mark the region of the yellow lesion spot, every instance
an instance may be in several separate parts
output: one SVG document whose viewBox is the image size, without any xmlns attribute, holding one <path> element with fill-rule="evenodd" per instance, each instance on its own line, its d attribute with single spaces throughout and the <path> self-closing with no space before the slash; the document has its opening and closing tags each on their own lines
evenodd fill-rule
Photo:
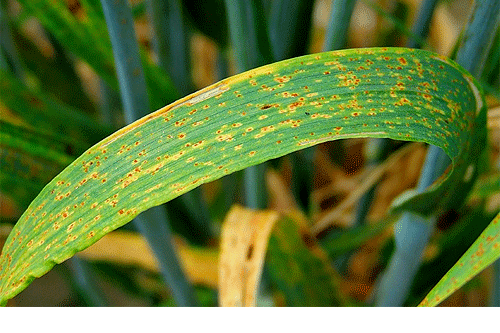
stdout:
<svg viewBox="0 0 500 333">
<path fill-rule="evenodd" d="M 145 189 L 145 193 L 149 193 L 153 191 L 157 190 L 164 184 L 160 183 L 158 184 L 157 184 L 154 186 L 146 190 Z M 146 199 L 150 200 L 147 198 L 143 200 L 146 201 L 147 201 Z"/>
<path fill-rule="evenodd" d="M 251 151 L 251 153 L 250 151 L 248 155 L 251 157 L 253 157 L 256 153 L 256 151 Z"/>
<path fill-rule="evenodd" d="M 268 125 L 270 126 L 266 126 L 261 128 L 261 132 L 270 132 L 275 130 L 275 127 L 272 125 Z"/>
<path fill-rule="evenodd" d="M 205 142 L 201 140 L 197 142 L 192 145 L 193 148 L 196 148 L 200 146 Z"/>
<path fill-rule="evenodd" d="M 243 145 L 244 144 L 240 144 L 234 147 L 235 152 L 236 151 L 242 149 Z"/>
<path fill-rule="evenodd" d="M 297 101 L 292 103 L 287 106 L 288 110 L 293 111 L 298 107 L 300 107 L 304 105 L 304 103 L 300 101 Z"/>
<path fill-rule="evenodd" d="M 397 59 L 401 65 L 407 65 L 407 62 L 405 58 L 401 57 L 399 58 L 397 58 Z"/>
<path fill-rule="evenodd" d="M 400 98 L 396 103 L 395 101 L 394 105 L 398 106 L 407 105 L 405 104 L 411 105 L 412 103 L 407 98 L 403 97 L 404 98 Z"/>
<path fill-rule="evenodd" d="M 261 116 L 260 115 L 258 119 L 260 120 L 263 120 L 269 117 L 266 115 L 262 115 Z"/>
<path fill-rule="evenodd" d="M 431 102 L 433 98 L 432 97 L 430 94 L 422 94 L 422 97 L 428 101 Z"/>
<path fill-rule="evenodd" d="M 230 134 L 227 134 L 223 135 L 219 135 L 216 139 L 217 141 L 222 142 L 224 141 L 229 142 L 233 140 L 233 136 Z"/>
<path fill-rule="evenodd" d="M 291 78 L 290 76 L 281 76 L 283 77 L 278 77 L 274 78 L 274 82 L 275 81 L 279 83 L 284 83 L 288 82 Z"/>
<path fill-rule="evenodd" d="M 175 160 L 177 160 L 186 152 L 183 150 L 171 156 L 172 159 Z"/>
</svg>

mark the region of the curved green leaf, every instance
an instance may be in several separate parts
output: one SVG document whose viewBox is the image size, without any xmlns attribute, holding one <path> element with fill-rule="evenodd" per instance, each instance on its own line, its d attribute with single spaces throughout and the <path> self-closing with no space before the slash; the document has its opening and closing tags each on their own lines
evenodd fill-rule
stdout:
<svg viewBox="0 0 500 333">
<path fill-rule="evenodd" d="M 22 290 L 36 277 L 43 275 L 52 267 L 92 244 L 107 233 L 125 224 L 142 211 L 170 200 L 206 182 L 212 181 L 232 172 L 326 141 L 358 137 L 378 137 L 425 142 L 441 147 L 451 159 L 454 169 L 427 192 L 414 198 L 427 200 L 428 206 L 418 205 L 419 211 L 431 211 L 447 204 L 444 192 L 453 192 L 459 184 L 468 182 L 475 168 L 476 155 L 471 154 L 476 128 L 486 127 L 484 102 L 472 78 L 456 63 L 427 51 L 395 48 L 374 48 L 338 51 L 304 56 L 268 65 L 231 77 L 165 107 L 123 128 L 89 149 L 49 183 L 24 213 L 9 236 L 0 257 L 0 302 L 4 303 Z"/>
<path fill-rule="evenodd" d="M 474 277 L 500 257 L 500 212 L 481 234 L 477 240 L 473 244 L 459 260 L 445 275 L 433 289 L 432 289 L 419 306 L 436 306 L 445 299 Z"/>
</svg>

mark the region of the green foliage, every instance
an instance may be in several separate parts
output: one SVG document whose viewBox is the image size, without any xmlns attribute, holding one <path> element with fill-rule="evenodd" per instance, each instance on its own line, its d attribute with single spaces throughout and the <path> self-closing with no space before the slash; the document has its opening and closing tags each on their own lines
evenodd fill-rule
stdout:
<svg viewBox="0 0 500 333">
<path fill-rule="evenodd" d="M 142 211 L 172 199 L 203 183 L 244 168 L 321 142 L 350 137 L 385 137 L 431 143 L 439 146 L 448 153 L 456 168 L 446 180 L 425 195 L 431 196 L 432 200 L 416 197 L 427 211 L 438 208 L 443 189 L 447 190 L 463 181 L 464 170 L 474 163 L 474 156 L 470 156 L 469 137 L 473 132 L 476 114 L 483 102 L 471 78 L 453 62 L 424 51 L 401 49 L 364 49 L 319 54 L 290 59 L 231 77 L 147 116 L 113 134 L 88 150 L 53 180 L 30 205 L 7 240 L 0 259 L 1 292 L 3 301 L 19 292 L 35 277 L 42 275 L 53 266 L 92 244 L 107 233 L 126 223 Z M 359 77 L 350 73 L 363 70 Z"/>
<path fill-rule="evenodd" d="M 456 210 L 462 219 L 437 242 L 448 259 L 447 269 L 480 231 L 463 227 L 471 215 L 469 206 L 481 202 L 472 208 L 476 219 L 486 226 L 485 203 L 498 192 L 498 176 L 489 165 L 486 147 L 486 104 L 480 84 L 464 69 L 451 60 L 428 51 L 397 48 L 355 49 L 309 55 L 255 68 L 276 60 L 306 54 L 312 42 L 313 1 L 198 1 L 169 1 L 175 10 L 163 17 L 156 1 L 133 5 L 134 20 L 149 19 L 153 24 L 152 51 L 161 66 L 154 65 L 144 44 L 133 60 L 143 68 L 148 99 L 141 105 L 159 110 L 112 134 L 112 130 L 97 120 L 95 107 L 76 74 L 77 63 L 84 61 L 113 91 L 119 88 L 113 51 L 99 0 L 81 0 L 69 7 L 66 1 L 21 0 L 21 15 L 5 21 L 4 1 L 2 5 L 2 34 L 11 29 L 15 47 L 6 39 L 0 40 L 0 187 L 2 204 L 4 194 L 24 211 L 8 237 L 0 255 L 0 303 L 4 304 L 42 275 L 113 230 L 124 225 L 143 211 L 171 200 L 166 209 L 173 218 L 172 229 L 204 248 L 217 238 L 215 223 L 207 224 L 206 203 L 216 220 L 222 220 L 235 191 L 243 183 L 237 178 L 225 177 L 216 198 L 205 203 L 198 186 L 232 173 L 289 154 L 292 170 L 290 189 L 309 219 L 315 219 L 310 203 L 314 177 L 314 150 L 302 150 L 321 143 L 348 138 L 382 138 L 423 142 L 440 147 L 453 162 L 449 170 L 424 193 L 408 192 L 394 201 L 388 215 L 375 224 L 358 226 L 349 231 L 327 230 L 313 238 L 308 233 L 306 224 L 299 226 L 290 218 L 276 227 L 270 241 L 263 284 L 271 286 L 276 305 L 353 305 L 341 289 L 340 277 L 327 261 L 351 252 L 388 229 L 404 210 L 432 218 Z M 233 55 L 237 70 L 250 70 L 224 80 L 166 106 L 194 87 L 189 72 L 189 38 L 193 28 L 215 40 L 223 57 Z M 421 304 L 434 306 L 500 256 L 498 243 L 499 215 Z M 406 36 L 429 49 L 424 37 L 406 27 L 407 7 L 400 5 L 391 13 L 372 1 L 369 6 L 394 25 L 376 35 L 378 43 L 397 45 Z M 484 89 L 498 95 L 498 32 L 492 50 L 473 67 L 465 67 L 486 82 Z M 355 1 L 345 1 L 350 7 L 344 12 L 336 8 L 326 32 L 328 49 L 350 45 L 346 33 Z M 444 272 L 442 266 L 424 264 L 417 275 L 423 277 L 405 297 L 416 305 Z M 47 58 L 22 31 L 32 15 L 38 20 L 56 53 Z M 261 164 L 259 174 L 245 174 L 247 201 L 251 191 L 255 207 L 265 207 L 264 168 Z M 113 304 L 97 295 L 84 268 L 74 283 L 88 304 Z M 215 305 L 215 291 L 197 288 L 198 304 Z M 478 174 L 487 171 L 493 176 L 480 179 L 465 208 L 461 209 Z M 158 297 L 136 285 L 131 292 L 144 298 Z M 465 232 L 469 235 L 460 248 L 448 238 L 461 239 Z M 159 305 L 184 304 L 178 299 L 166 298 Z M 436 2 L 428 0 L 425 11 L 431 15 Z M 282 159 L 273 161 L 273 166 L 286 170 Z M 102 264 L 103 272 L 116 271 L 111 264 Z M 334 160 L 344 164 L 344 158 L 335 153 Z M 471 49 L 487 47 L 482 41 Z M 380 263 L 385 269 L 388 252 Z M 135 43 L 133 33 L 125 42 Z M 135 92 L 121 92 L 125 99 Z M 135 284 L 134 277 L 122 280 Z M 189 191 L 188 196 L 174 199 Z"/>
</svg>

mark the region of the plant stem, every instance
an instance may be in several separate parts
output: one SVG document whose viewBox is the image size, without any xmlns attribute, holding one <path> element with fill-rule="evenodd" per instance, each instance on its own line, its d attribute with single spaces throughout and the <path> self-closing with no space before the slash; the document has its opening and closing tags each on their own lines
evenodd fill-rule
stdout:
<svg viewBox="0 0 500 333">
<path fill-rule="evenodd" d="M 122 112 L 122 107 L 120 97 L 117 92 L 110 87 L 107 82 L 100 78 L 100 85 L 101 101 L 100 106 L 101 112 L 101 116 L 104 123 L 115 129 L 122 127 L 123 123 L 120 119 L 123 115 Z"/>
<path fill-rule="evenodd" d="M 189 35 L 183 20 L 183 9 L 180 0 L 146 0 L 148 13 L 152 23 L 153 37 L 152 42 L 153 48 L 157 56 L 159 66 L 169 75 L 179 91 L 183 96 L 194 92 L 194 86 L 191 80 L 190 58 L 188 50 L 189 40 Z M 208 210 L 202 196 L 201 188 L 196 188 L 180 197 L 186 209 L 186 213 L 193 216 L 193 220 L 200 225 L 202 230 L 211 238 L 212 234 L 210 227 L 210 219 Z"/>
<path fill-rule="evenodd" d="M 429 28 L 433 13 L 438 1 L 439 0 L 424 0 L 421 6 L 417 15 L 417 18 L 412 28 L 413 36 L 410 36 L 407 42 L 407 47 L 412 48 L 422 48 L 422 41 L 428 36 Z M 416 36 L 422 37 L 421 41 L 413 37 Z"/>
<path fill-rule="evenodd" d="M 100 289 L 97 284 L 95 273 L 92 268 L 91 265 L 84 260 L 75 256 L 68 261 L 70 270 L 72 273 L 77 288 L 87 303 L 88 306 L 95 307 L 105 307 L 110 305 L 104 297 L 103 293 Z"/>
<path fill-rule="evenodd" d="M 120 90 L 125 113 L 125 122 L 130 123 L 149 113 L 149 103 L 139 50 L 134 31 L 132 13 L 126 1 L 122 0 L 101 0 L 102 5 L 112 44 Z M 171 290 L 177 305 L 182 306 L 196 306 L 197 302 L 193 289 L 187 280 L 181 267 L 172 243 L 172 238 L 166 212 L 162 206 L 156 206 L 134 218 L 135 225 L 146 238 L 157 258 L 164 278 Z"/>
<path fill-rule="evenodd" d="M 238 73 L 272 62 L 271 50 L 267 33 L 267 24 L 264 16 L 262 4 L 260 0 L 243 0 L 239 1 L 225 0 L 229 26 L 231 42 L 235 52 Z"/>
<path fill-rule="evenodd" d="M 277 61 L 306 54 L 309 41 L 312 19 L 312 14 L 314 1 L 306 0 L 274 0 L 270 2 L 269 23 L 269 37 L 273 53 L 274 61 Z"/>
<path fill-rule="evenodd" d="M 434 229 L 437 217 L 433 216 L 426 218 L 415 214 L 405 213 L 395 227 L 395 251 L 390 261 L 389 265 L 380 282 L 376 302 L 376 306 L 401 306 L 406 299 L 415 274 L 421 262 L 422 253 Z M 457 53 L 456 61 L 478 79 L 480 75 L 487 55 L 500 21 L 500 0 L 484 0 L 476 2 L 474 10 L 466 29 L 462 44 Z M 438 147 L 430 146 L 417 188 L 417 192 L 421 193 L 443 173 L 448 164 L 446 155 Z"/>
<path fill-rule="evenodd" d="M 277 61 L 302 55 L 307 53 L 312 20 L 313 1 L 305 0 L 276 0 L 271 2 L 269 10 L 269 37 L 273 53 L 274 61 Z M 290 157 L 292 164 L 292 192 L 295 198 L 303 210 L 307 211 L 309 207 L 309 195 L 312 190 L 312 179 L 314 172 L 312 159 L 314 155 L 314 147 L 309 149 L 291 154 Z"/>
<path fill-rule="evenodd" d="M 347 33 L 354 8 L 356 0 L 332 0 L 331 7 L 331 14 L 323 46 L 324 51 L 341 49 L 344 48 L 347 42 Z"/>
<path fill-rule="evenodd" d="M 194 87 L 191 81 L 190 60 L 188 51 L 189 39 L 189 35 L 186 30 L 183 20 L 182 11 L 182 6 L 179 0 L 147 0 L 146 2 L 149 15 L 151 19 L 154 38 L 152 40 L 153 48 L 158 58 L 158 63 L 162 69 L 168 73 L 181 95 L 186 95 L 194 91 Z"/>
<path fill-rule="evenodd" d="M 493 268 L 493 280 L 492 291 L 490 297 L 489 305 L 492 307 L 500 307 L 500 259 L 499 259 L 494 262 L 492 266 Z"/>
<path fill-rule="evenodd" d="M 238 72 L 240 72 L 263 65 L 272 61 L 272 59 L 263 8 L 260 0 L 246 0 L 238 1 L 226 0 L 225 2 L 227 11 L 230 35 L 232 45 L 235 51 L 237 68 Z M 267 198 L 265 184 L 265 177 L 266 163 L 249 167 L 244 170 L 245 205 L 250 208 L 257 209 L 262 209 L 266 207 Z"/>
</svg>

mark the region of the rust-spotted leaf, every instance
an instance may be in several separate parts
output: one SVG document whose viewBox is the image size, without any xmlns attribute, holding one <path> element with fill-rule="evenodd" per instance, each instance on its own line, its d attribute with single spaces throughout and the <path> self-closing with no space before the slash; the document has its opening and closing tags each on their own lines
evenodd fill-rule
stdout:
<svg viewBox="0 0 500 333">
<path fill-rule="evenodd" d="M 428 51 L 396 48 L 372 48 L 347 50 L 309 55 L 271 64 L 231 77 L 184 98 L 153 113 L 118 131 L 89 149 L 58 175 L 46 186 L 21 217 L 7 240 L 0 257 L 0 304 L 22 291 L 35 277 L 43 275 L 52 267 L 92 244 L 109 232 L 125 224 L 142 211 L 170 200 L 200 185 L 241 169 L 326 141 L 358 137 L 380 137 L 429 143 L 441 147 L 452 160 L 453 170 L 426 193 L 412 199 L 418 211 L 426 213 L 447 204 L 444 191 L 450 192 L 471 181 L 476 170 L 477 153 L 472 149 L 485 141 L 484 135 L 475 128 L 485 128 L 485 113 L 484 102 L 473 78 L 457 64 Z M 433 206 L 422 205 L 423 200 Z"/>
</svg>

